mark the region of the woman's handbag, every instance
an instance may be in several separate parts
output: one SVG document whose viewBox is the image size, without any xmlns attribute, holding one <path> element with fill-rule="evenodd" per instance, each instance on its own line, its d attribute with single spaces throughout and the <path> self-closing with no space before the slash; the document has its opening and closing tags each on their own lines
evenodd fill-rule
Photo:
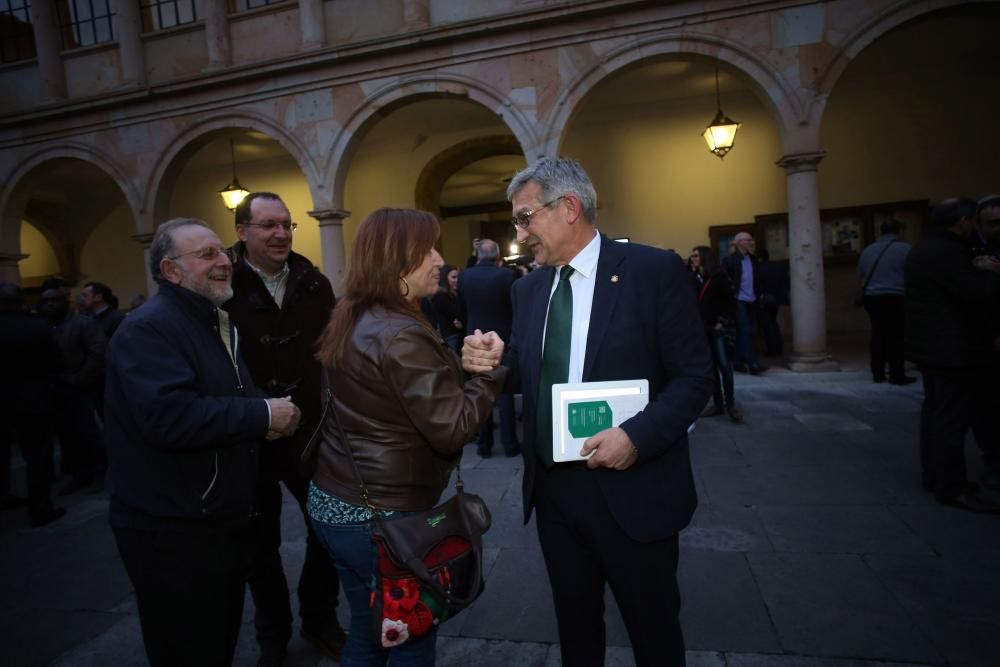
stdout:
<svg viewBox="0 0 1000 667">
<path fill-rule="evenodd" d="M 332 397 L 328 392 L 327 401 L 340 437 L 349 455 L 361 488 L 361 498 L 372 515 L 374 524 L 373 541 L 376 557 L 375 587 L 371 594 L 372 630 L 381 647 L 389 648 L 425 634 L 444 621 L 468 607 L 483 592 L 482 557 L 482 536 L 491 526 L 491 517 L 485 502 L 478 495 L 466 493 L 458 469 L 455 496 L 429 510 L 406 513 L 395 517 L 381 517 L 368 500 L 368 492 L 333 404 Z"/>
</svg>

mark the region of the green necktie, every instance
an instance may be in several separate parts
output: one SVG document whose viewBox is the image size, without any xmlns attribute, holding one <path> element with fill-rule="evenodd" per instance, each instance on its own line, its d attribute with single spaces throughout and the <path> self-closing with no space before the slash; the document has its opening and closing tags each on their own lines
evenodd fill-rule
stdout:
<svg viewBox="0 0 1000 667">
<path fill-rule="evenodd" d="M 548 467 L 553 466 L 552 445 L 552 410 L 551 389 L 554 384 L 567 382 L 571 344 L 573 301 L 572 288 L 568 278 L 575 272 L 571 266 L 567 265 L 561 268 L 557 287 L 550 300 L 547 318 L 539 387 L 536 424 L 536 448 L 541 461 Z"/>
</svg>

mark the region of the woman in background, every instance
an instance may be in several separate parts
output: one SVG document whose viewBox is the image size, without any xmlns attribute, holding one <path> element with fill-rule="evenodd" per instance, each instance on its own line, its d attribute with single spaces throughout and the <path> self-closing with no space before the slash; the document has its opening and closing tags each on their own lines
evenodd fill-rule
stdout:
<svg viewBox="0 0 1000 667">
<path fill-rule="evenodd" d="M 459 318 L 460 311 L 457 292 L 458 270 L 445 263 L 440 270 L 439 290 L 431 297 L 431 302 L 441 336 L 449 347 L 457 353 L 460 348 L 461 342 L 465 334 L 465 325 Z"/>
<path fill-rule="evenodd" d="M 729 277 L 719 264 L 713 251 L 708 246 L 697 246 L 692 250 L 689 263 L 698 300 L 700 313 L 709 341 L 715 367 L 715 388 L 713 396 L 713 406 L 706 409 L 701 416 L 707 417 L 727 414 L 734 423 L 742 423 L 743 415 L 735 406 L 733 371 L 731 361 L 731 354 L 735 332 L 736 310 L 736 295 Z"/>
</svg>

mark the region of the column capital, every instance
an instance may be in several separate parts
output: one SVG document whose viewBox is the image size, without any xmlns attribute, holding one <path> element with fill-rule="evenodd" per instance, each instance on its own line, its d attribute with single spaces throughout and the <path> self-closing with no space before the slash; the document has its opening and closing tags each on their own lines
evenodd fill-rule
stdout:
<svg viewBox="0 0 1000 667">
<path fill-rule="evenodd" d="M 790 173 L 796 173 L 808 171 L 816 171 L 818 164 L 826 155 L 826 151 L 815 151 L 817 152 L 795 153 L 785 155 L 776 161 L 777 166 L 784 168 Z"/>
<path fill-rule="evenodd" d="M 144 249 L 149 247 L 154 237 L 154 233 L 133 234 L 130 238 L 142 245 Z"/>
<path fill-rule="evenodd" d="M 343 220 L 351 215 L 351 211 L 340 209 L 319 209 L 321 210 L 308 211 L 307 214 L 318 221 L 320 227 L 331 226 L 343 226 Z"/>
</svg>

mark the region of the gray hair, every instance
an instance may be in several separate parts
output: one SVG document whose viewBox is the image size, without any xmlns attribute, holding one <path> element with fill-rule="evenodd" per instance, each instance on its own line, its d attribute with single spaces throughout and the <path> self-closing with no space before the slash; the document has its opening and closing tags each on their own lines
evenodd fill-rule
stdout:
<svg viewBox="0 0 1000 667">
<path fill-rule="evenodd" d="M 163 259 L 169 257 L 176 250 L 173 237 L 174 230 L 187 226 L 199 226 L 211 229 L 209 225 L 202 220 L 194 218 L 175 218 L 165 222 L 158 226 L 151 244 L 149 266 L 152 277 L 158 283 L 164 283 L 165 279 L 160 268 L 160 264 Z"/>
<path fill-rule="evenodd" d="M 499 246 L 493 239 L 481 239 L 477 249 L 477 259 L 480 261 L 488 261 L 495 262 L 499 256 Z"/>
<path fill-rule="evenodd" d="M 551 158 L 545 157 L 528 166 L 513 177 L 507 189 L 507 200 L 512 200 L 515 194 L 531 181 L 537 183 L 541 189 L 542 202 L 548 202 L 565 195 L 574 194 L 581 202 L 583 217 L 592 224 L 596 222 L 597 195 L 593 185 L 585 170 L 575 160 L 568 158 Z"/>
</svg>

